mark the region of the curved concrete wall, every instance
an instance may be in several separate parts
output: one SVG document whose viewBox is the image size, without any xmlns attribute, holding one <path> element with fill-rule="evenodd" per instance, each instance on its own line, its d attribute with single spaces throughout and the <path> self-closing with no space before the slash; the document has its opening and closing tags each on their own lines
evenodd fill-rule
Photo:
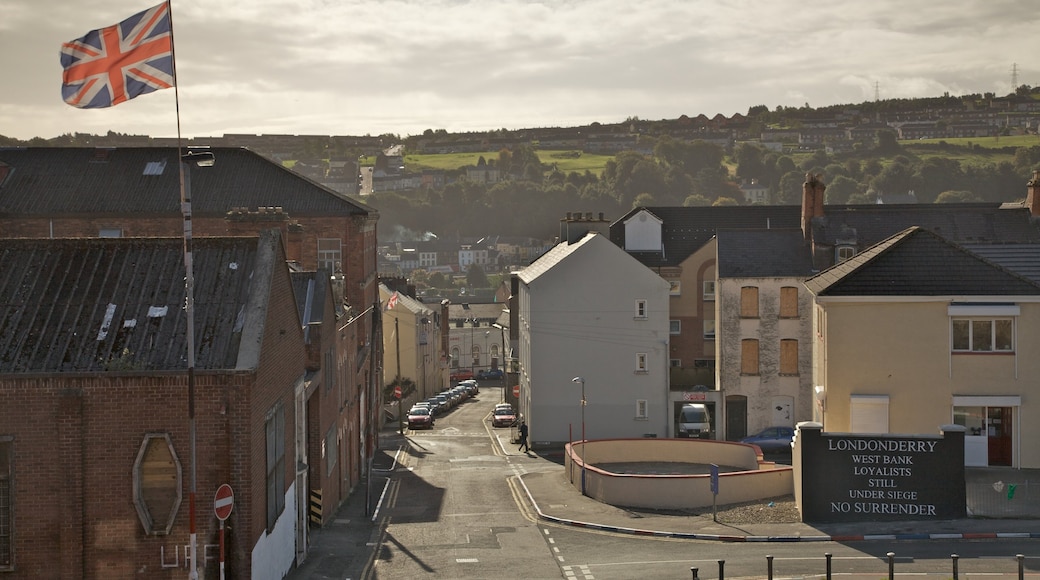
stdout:
<svg viewBox="0 0 1040 580">
<path fill-rule="evenodd" d="M 564 464 L 572 483 L 580 492 L 583 453 L 586 462 L 585 479 L 586 494 L 601 502 L 616 506 L 667 509 L 704 507 L 713 505 L 710 475 L 663 475 L 617 474 L 598 468 L 594 464 L 639 462 L 658 463 L 669 462 L 720 466 L 719 491 L 715 503 L 722 505 L 793 494 L 794 488 L 793 467 L 763 461 L 756 446 L 723 441 L 688 439 L 648 439 L 599 440 L 567 444 Z"/>
</svg>

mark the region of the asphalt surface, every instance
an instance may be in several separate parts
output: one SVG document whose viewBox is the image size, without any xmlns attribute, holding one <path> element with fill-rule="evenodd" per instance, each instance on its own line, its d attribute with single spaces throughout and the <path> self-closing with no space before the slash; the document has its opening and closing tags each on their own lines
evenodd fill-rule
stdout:
<svg viewBox="0 0 1040 580">
<path fill-rule="evenodd" d="M 1009 468 L 966 468 L 969 518 L 937 521 L 867 522 L 821 524 L 795 523 L 758 523 L 733 525 L 714 519 L 710 513 L 703 515 L 659 515 L 642 511 L 638 513 L 605 504 L 584 496 L 568 480 L 561 462 L 560 451 L 535 451 L 527 456 L 554 464 L 559 468 L 527 473 L 520 478 L 528 502 L 539 519 L 569 526 L 635 535 L 729 542 L 862 541 L 983 539 L 988 538 L 1040 538 L 1040 470 L 1021 470 Z M 401 437 L 389 428 L 382 433 L 379 453 L 373 463 L 372 486 L 363 481 L 323 528 L 311 528 L 311 546 L 306 561 L 286 577 L 292 580 L 363 578 L 372 565 L 380 542 L 379 515 L 383 486 L 398 468 L 394 454 L 401 444 Z M 1005 498 L 1004 486 L 1016 482 L 1021 491 L 1013 501 Z M 508 454 L 522 455 L 509 445 Z"/>
</svg>

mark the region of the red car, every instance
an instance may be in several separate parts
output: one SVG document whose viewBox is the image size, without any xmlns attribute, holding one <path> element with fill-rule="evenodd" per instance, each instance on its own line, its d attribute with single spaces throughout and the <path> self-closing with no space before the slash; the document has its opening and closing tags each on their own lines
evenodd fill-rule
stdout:
<svg viewBox="0 0 1040 580">
<path fill-rule="evenodd" d="M 428 429 L 432 429 L 434 425 L 434 419 L 429 407 L 413 407 L 408 413 L 408 425 L 409 429 L 420 429 L 424 428 Z"/>
<path fill-rule="evenodd" d="M 492 420 L 493 427 L 508 427 L 514 424 L 517 418 L 514 409 L 507 407 L 499 407 L 494 410 Z"/>
<path fill-rule="evenodd" d="M 473 379 L 474 377 L 473 371 L 471 369 L 467 369 L 457 368 L 452 371 L 450 375 L 450 379 L 452 382 L 456 382 L 464 380 Z"/>
</svg>

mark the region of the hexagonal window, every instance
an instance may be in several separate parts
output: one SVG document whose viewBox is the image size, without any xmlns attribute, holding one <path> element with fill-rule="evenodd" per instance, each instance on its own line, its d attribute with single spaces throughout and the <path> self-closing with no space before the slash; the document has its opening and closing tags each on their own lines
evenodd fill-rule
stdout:
<svg viewBox="0 0 1040 580">
<path fill-rule="evenodd" d="M 151 433 L 145 435 L 138 453 L 133 472 L 134 494 L 134 503 L 145 532 L 150 535 L 165 535 L 170 532 L 182 499 L 181 466 L 168 433 Z"/>
</svg>

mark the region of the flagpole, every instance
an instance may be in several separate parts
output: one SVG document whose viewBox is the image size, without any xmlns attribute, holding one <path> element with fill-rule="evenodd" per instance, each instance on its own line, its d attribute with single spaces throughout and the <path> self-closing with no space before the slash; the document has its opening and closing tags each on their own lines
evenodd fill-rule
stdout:
<svg viewBox="0 0 1040 580">
<path fill-rule="evenodd" d="M 176 115 L 178 160 L 181 210 L 183 217 L 183 257 L 185 269 L 185 305 L 187 356 L 187 374 L 190 462 L 189 515 L 189 551 L 190 565 L 189 580 L 198 580 L 199 576 L 196 518 L 196 501 L 197 479 L 195 401 L 194 288 L 190 180 L 190 169 L 185 161 L 179 107 L 179 83 L 177 77 L 175 41 L 172 8 L 172 0 L 165 0 L 170 21 L 170 41 Z"/>
</svg>

